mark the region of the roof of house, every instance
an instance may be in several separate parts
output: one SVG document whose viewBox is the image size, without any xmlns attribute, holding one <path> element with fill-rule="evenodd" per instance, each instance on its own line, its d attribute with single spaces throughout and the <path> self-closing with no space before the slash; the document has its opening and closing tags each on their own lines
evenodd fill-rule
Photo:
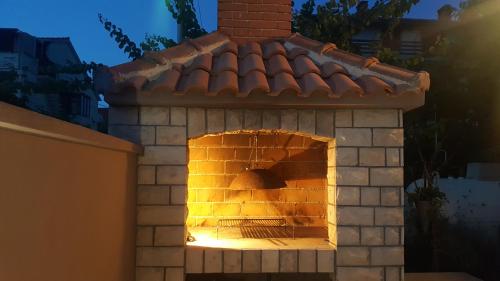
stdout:
<svg viewBox="0 0 500 281">
<path fill-rule="evenodd" d="M 75 60 L 79 61 L 80 63 L 80 59 L 77 52 L 72 43 L 70 37 L 37 37 L 37 39 L 39 42 L 48 43 L 46 44 L 55 43 L 60 43 L 65 44 L 69 47 L 71 52 L 75 58 Z"/>
<path fill-rule="evenodd" d="M 81 61 L 69 37 L 36 37 L 20 30 L 16 28 L 0 28 L 0 52 L 19 53 L 26 55 L 38 60 L 37 63 L 37 74 L 42 75 L 46 74 L 46 69 L 51 68 L 55 65 L 62 66 L 67 66 L 73 64 L 80 64 Z M 59 46 L 59 48 L 50 50 L 53 45 Z M 63 51 L 66 50 L 66 52 L 62 52 L 60 45 L 64 47 Z"/>
<path fill-rule="evenodd" d="M 424 103 L 425 93 L 429 88 L 430 82 L 428 72 L 415 72 L 381 63 L 375 58 L 366 58 L 337 49 L 333 43 L 323 43 L 307 38 L 296 33 L 285 39 L 238 44 L 219 31 L 192 40 L 188 40 L 177 46 L 158 52 L 147 52 L 143 58 L 134 61 L 98 71 L 95 78 L 96 89 L 104 93 L 109 104 L 178 105 L 231 105 L 280 106 L 361 107 L 392 107 L 407 109 L 416 108 Z"/>
</svg>

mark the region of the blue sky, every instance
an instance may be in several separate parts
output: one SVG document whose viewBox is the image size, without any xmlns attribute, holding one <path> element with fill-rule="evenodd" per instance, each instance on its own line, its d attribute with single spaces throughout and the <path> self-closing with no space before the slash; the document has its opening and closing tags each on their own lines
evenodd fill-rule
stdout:
<svg viewBox="0 0 500 281">
<path fill-rule="evenodd" d="M 165 34 L 172 38 L 176 38 L 176 25 L 164 5 L 164 0 L 87 0 L 83 1 L 67 0 L 0 0 L 0 7 L 1 15 L 0 20 L 0 27 L 13 27 L 18 28 L 35 36 L 47 36 L 64 37 L 69 36 L 82 60 L 99 62 L 109 65 L 113 65 L 126 62 L 127 58 L 107 34 L 98 21 L 97 14 L 101 13 L 123 29 L 130 37 L 138 43 L 144 38 L 145 33 L 158 34 Z M 461 0 L 420 0 L 407 17 L 416 18 L 436 18 L 436 10 L 444 4 L 450 4 L 457 7 Z M 202 25 L 209 31 L 216 30 L 216 15 L 217 9 L 216 0 L 194 0 Z M 306 0 L 295 0 L 296 6 L 300 5 Z M 317 3 L 325 2 L 320 0 Z"/>
</svg>

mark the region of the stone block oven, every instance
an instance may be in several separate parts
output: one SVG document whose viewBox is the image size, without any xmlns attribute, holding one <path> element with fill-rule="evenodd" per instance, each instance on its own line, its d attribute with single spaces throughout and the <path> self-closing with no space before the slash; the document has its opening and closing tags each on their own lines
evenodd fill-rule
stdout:
<svg viewBox="0 0 500 281">
<path fill-rule="evenodd" d="M 219 1 L 219 31 L 191 40 L 164 51 L 147 53 L 141 59 L 99 71 L 95 78 L 97 88 L 104 93 L 109 105 L 109 133 L 144 145 L 144 155 L 138 160 L 136 281 L 174 281 L 213 275 L 218 279 L 233 278 L 237 280 L 263 275 L 278 280 L 287 274 L 306 274 L 310 280 L 366 281 L 400 281 L 403 277 L 403 111 L 422 106 L 429 86 L 428 73 L 418 73 L 379 63 L 376 58 L 365 58 L 338 50 L 334 44 L 318 42 L 290 32 L 290 1 Z"/>
</svg>

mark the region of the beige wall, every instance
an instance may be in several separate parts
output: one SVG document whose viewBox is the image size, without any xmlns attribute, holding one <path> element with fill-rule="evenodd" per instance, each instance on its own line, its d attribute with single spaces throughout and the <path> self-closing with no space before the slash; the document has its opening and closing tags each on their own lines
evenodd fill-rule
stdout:
<svg viewBox="0 0 500 281">
<path fill-rule="evenodd" d="M 0 103 L 0 280 L 76 281 L 80 280 L 125 281 L 134 279 L 135 247 L 135 203 L 136 155 L 140 147 L 124 141 L 41 115 Z"/>
</svg>

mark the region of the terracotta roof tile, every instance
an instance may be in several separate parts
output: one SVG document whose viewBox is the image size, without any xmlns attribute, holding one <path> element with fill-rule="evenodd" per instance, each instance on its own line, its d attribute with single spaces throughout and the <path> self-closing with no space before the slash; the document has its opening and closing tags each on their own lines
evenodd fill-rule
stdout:
<svg viewBox="0 0 500 281">
<path fill-rule="evenodd" d="M 238 75 L 243 77 L 247 75 L 249 72 L 254 71 L 259 71 L 263 73 L 265 73 L 265 68 L 262 56 L 259 55 L 254 53 L 251 53 L 244 57 L 239 60 L 239 68 Z"/>
<path fill-rule="evenodd" d="M 324 43 L 305 37 L 297 33 L 295 33 L 287 39 L 288 42 L 293 44 L 299 46 L 304 49 L 312 50 L 316 52 L 321 51 L 324 44 Z"/>
<path fill-rule="evenodd" d="M 303 75 L 301 79 L 299 81 L 299 85 L 300 83 L 302 89 L 302 93 L 298 95 L 304 97 L 308 97 L 312 95 L 313 93 L 318 94 L 323 94 L 329 96 L 331 93 L 331 89 L 326 82 L 322 79 L 318 73 L 311 72 Z"/>
<path fill-rule="evenodd" d="M 146 51 L 143 56 L 145 60 L 150 60 L 151 63 L 154 63 L 162 65 L 167 64 L 169 60 L 163 56 L 158 52 Z"/>
<path fill-rule="evenodd" d="M 337 49 L 328 53 L 328 57 L 332 58 L 337 61 L 343 63 L 350 65 L 354 67 L 358 67 L 360 68 L 364 66 L 366 59 L 366 58 L 356 55 Z"/>
<path fill-rule="evenodd" d="M 415 78 L 415 73 L 404 69 L 379 63 L 380 64 L 375 64 L 370 66 L 370 70 L 374 71 L 374 72 L 389 76 L 393 76 L 403 80 L 410 80 L 414 78 Z"/>
<path fill-rule="evenodd" d="M 270 95 L 274 96 L 278 96 L 285 92 L 292 92 L 296 95 L 300 95 L 301 89 L 295 78 L 289 73 L 285 72 L 281 72 L 281 73 L 275 75 L 270 81 L 271 87 L 271 91 Z"/>
<path fill-rule="evenodd" d="M 196 49 L 190 44 L 186 42 L 177 46 L 172 47 L 159 52 L 157 53 L 160 54 L 166 61 L 171 60 L 175 58 L 188 56 L 196 52 Z"/>
<path fill-rule="evenodd" d="M 368 57 L 370 58 L 366 58 L 363 63 L 363 68 L 368 68 L 375 65 L 380 63 L 378 59 L 374 57 Z"/>
<path fill-rule="evenodd" d="M 161 74 L 158 78 L 152 81 L 147 85 L 147 89 L 152 93 L 172 92 L 176 90 L 177 82 L 178 82 L 181 75 L 180 71 L 176 69 L 169 69 Z"/>
<path fill-rule="evenodd" d="M 240 92 L 237 96 L 241 97 L 245 97 L 252 93 L 268 93 L 270 90 L 265 74 L 261 71 L 253 70 L 248 73 L 244 76 L 240 78 L 241 82 L 240 87 Z"/>
<path fill-rule="evenodd" d="M 239 45 L 221 32 L 215 32 L 196 39 L 189 40 L 175 47 L 159 52 L 149 52 L 141 59 L 114 67 L 101 69 L 95 77 L 96 88 L 104 91 L 106 95 L 118 95 L 122 93 L 130 93 L 168 96 L 192 94 L 214 96 L 244 97 L 261 95 L 266 96 L 294 95 L 298 97 L 322 96 L 333 99 L 331 103 L 349 96 L 349 104 L 356 103 L 351 100 L 353 97 L 423 95 L 429 88 L 429 75 L 425 72 L 415 72 L 381 63 L 375 58 L 366 58 L 337 49 L 333 43 L 322 43 L 297 34 L 281 40 L 269 40 L 261 42 L 249 42 Z"/>
<path fill-rule="evenodd" d="M 322 65 L 321 66 L 321 73 L 323 78 L 327 78 L 331 76 L 336 73 L 339 73 L 348 74 L 348 73 L 345 68 L 336 63 L 332 62 L 327 62 Z"/>
<path fill-rule="evenodd" d="M 215 76 L 211 77 L 210 90 L 210 96 L 221 95 L 231 95 L 236 96 L 238 93 L 238 78 L 237 74 L 233 71 L 222 71 Z"/>
<path fill-rule="evenodd" d="M 214 49 L 213 54 L 216 56 L 228 52 L 238 55 L 238 46 L 236 42 L 232 41 L 228 41 L 218 48 Z"/>
<path fill-rule="evenodd" d="M 211 70 L 215 73 L 218 73 L 222 71 L 232 71 L 236 73 L 238 72 L 238 65 L 237 58 L 236 54 L 235 54 L 231 52 L 225 52 L 220 55 L 219 56 L 214 58 L 214 68 Z"/>
<path fill-rule="evenodd" d="M 326 54 L 336 49 L 337 48 L 335 44 L 331 43 L 326 43 L 321 46 L 321 47 L 317 52 L 321 54 Z"/>
<path fill-rule="evenodd" d="M 394 94 L 394 91 L 392 87 L 388 84 L 382 80 L 374 76 L 362 76 L 356 80 L 356 83 L 360 85 L 363 89 L 365 95 L 373 95 L 379 93 L 384 93 L 388 95 L 390 95 Z"/>
<path fill-rule="evenodd" d="M 321 73 L 319 69 L 315 64 L 308 56 L 304 55 L 300 55 L 296 57 L 295 58 L 292 64 L 294 72 L 295 77 L 298 78 L 302 77 L 304 74 L 311 73 L 315 73 L 319 75 Z"/>
<path fill-rule="evenodd" d="M 282 44 L 276 41 L 273 41 L 263 44 L 262 49 L 263 47 L 263 55 L 264 59 L 268 59 L 271 58 L 271 57 L 279 54 L 284 56 L 286 55 L 286 51 Z"/>
<path fill-rule="evenodd" d="M 262 50 L 260 44 L 256 42 L 249 42 L 239 46 L 239 57 L 242 58 L 243 58 L 251 54 L 255 54 L 261 57 L 262 57 Z"/>
<path fill-rule="evenodd" d="M 209 74 L 208 72 L 202 69 L 196 69 L 186 75 L 182 75 L 179 85 L 177 89 L 178 94 L 205 94 L 208 92 Z"/>
<path fill-rule="evenodd" d="M 342 73 L 335 73 L 326 80 L 327 84 L 331 87 L 332 91 L 330 97 L 334 97 L 338 98 L 347 95 L 356 95 L 363 96 L 363 89 L 346 75 Z"/>
<path fill-rule="evenodd" d="M 298 56 L 303 55 L 308 55 L 309 53 L 306 49 L 300 48 L 292 48 L 294 49 L 290 49 L 287 53 L 287 56 L 289 60 L 293 60 L 294 59 Z"/>
<path fill-rule="evenodd" d="M 206 53 L 196 57 L 191 63 L 184 68 L 183 74 L 186 75 L 190 73 L 194 70 L 199 69 L 205 70 L 206 72 L 210 72 L 212 69 L 212 54 L 210 53 Z"/>
<path fill-rule="evenodd" d="M 293 71 L 288 61 L 285 56 L 280 54 L 273 55 L 266 63 L 267 74 L 269 77 L 273 77 L 282 72 L 287 72 L 285 73 L 293 74 Z"/>
<path fill-rule="evenodd" d="M 121 82 L 121 76 L 124 75 L 131 73 L 138 72 L 143 70 L 147 70 L 155 66 L 155 64 L 150 60 L 136 60 L 131 62 L 118 65 L 110 69 L 110 72 L 115 76 L 112 78 L 117 80 L 117 82 Z M 125 80 L 127 79 L 122 79 Z"/>
<path fill-rule="evenodd" d="M 136 76 L 127 80 L 120 85 L 120 90 L 125 91 L 132 91 L 130 92 L 138 93 L 144 86 L 148 80 L 148 78 L 144 76 Z"/>
</svg>

